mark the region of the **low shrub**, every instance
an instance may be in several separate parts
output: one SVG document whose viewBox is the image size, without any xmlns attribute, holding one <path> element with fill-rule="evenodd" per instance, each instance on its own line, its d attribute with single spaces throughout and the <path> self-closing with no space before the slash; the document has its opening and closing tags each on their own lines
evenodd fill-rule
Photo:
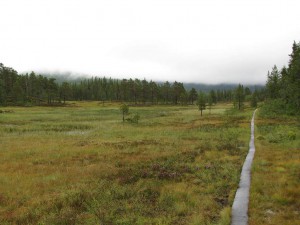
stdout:
<svg viewBox="0 0 300 225">
<path fill-rule="evenodd" d="M 134 115 L 134 116 L 130 118 L 127 118 L 126 121 L 130 123 L 133 123 L 138 124 L 140 117 L 138 113 L 137 113 L 135 114 Z"/>
</svg>

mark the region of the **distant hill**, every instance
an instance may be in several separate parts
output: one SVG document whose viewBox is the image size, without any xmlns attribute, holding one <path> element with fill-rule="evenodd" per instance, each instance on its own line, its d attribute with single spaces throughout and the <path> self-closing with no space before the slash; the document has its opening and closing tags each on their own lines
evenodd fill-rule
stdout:
<svg viewBox="0 0 300 225">
<path fill-rule="evenodd" d="M 199 91 L 208 92 L 211 90 L 231 90 L 237 87 L 238 83 L 235 84 L 231 83 L 212 84 L 196 83 L 186 83 L 182 82 L 186 90 L 190 90 L 194 88 Z M 70 72 L 66 72 L 62 73 L 58 72 L 56 73 L 40 73 L 40 74 L 49 78 L 55 78 L 57 83 L 61 83 L 65 81 L 70 82 L 79 82 L 82 80 L 91 78 L 92 77 L 84 74 L 75 74 Z M 244 85 L 244 87 L 248 87 L 251 91 L 262 89 L 265 85 L 258 84 L 254 85 L 252 84 L 250 85 Z M 163 84 L 165 82 L 156 82 L 159 84 Z M 103 77 L 101 76 L 96 76 L 99 77 Z"/>
<path fill-rule="evenodd" d="M 224 83 L 218 84 L 212 84 L 194 83 L 184 83 L 184 86 L 186 90 L 191 90 L 189 89 L 195 88 L 196 90 L 200 90 L 206 92 L 210 91 L 211 90 L 231 90 L 237 87 L 239 85 L 237 84 L 228 84 Z M 244 85 L 244 87 L 247 87 L 252 91 L 261 89 L 265 86 L 263 85 L 258 84 L 254 85 Z"/>
</svg>

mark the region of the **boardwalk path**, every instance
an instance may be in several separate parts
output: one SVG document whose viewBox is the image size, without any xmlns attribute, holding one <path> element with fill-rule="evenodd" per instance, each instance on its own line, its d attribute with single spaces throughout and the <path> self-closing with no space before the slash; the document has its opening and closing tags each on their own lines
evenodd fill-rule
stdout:
<svg viewBox="0 0 300 225">
<path fill-rule="evenodd" d="M 251 167 L 255 151 L 254 140 L 254 119 L 256 110 L 255 109 L 251 122 L 251 137 L 249 145 L 249 151 L 244 163 L 240 179 L 239 187 L 236 193 L 232 208 L 232 218 L 231 225 L 247 225 L 248 223 L 248 213 L 249 193 L 250 189 L 251 171 Z"/>
</svg>

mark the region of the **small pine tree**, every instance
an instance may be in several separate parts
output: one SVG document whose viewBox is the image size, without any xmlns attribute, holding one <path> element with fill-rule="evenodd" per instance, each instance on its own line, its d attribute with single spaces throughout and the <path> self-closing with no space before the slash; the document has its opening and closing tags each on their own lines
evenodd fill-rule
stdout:
<svg viewBox="0 0 300 225">
<path fill-rule="evenodd" d="M 120 110 L 122 114 L 123 122 L 125 121 L 125 114 L 126 116 L 129 112 L 129 106 L 125 104 L 123 104 L 120 106 Z"/>
<path fill-rule="evenodd" d="M 202 111 L 206 109 L 206 98 L 204 93 L 200 92 L 200 94 L 198 96 L 197 104 L 199 109 L 201 113 L 201 117 L 202 115 Z"/>
</svg>

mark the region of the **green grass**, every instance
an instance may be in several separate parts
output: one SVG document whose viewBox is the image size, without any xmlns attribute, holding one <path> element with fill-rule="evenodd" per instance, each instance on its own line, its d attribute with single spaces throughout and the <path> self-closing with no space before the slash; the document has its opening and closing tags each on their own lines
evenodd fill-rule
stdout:
<svg viewBox="0 0 300 225">
<path fill-rule="evenodd" d="M 249 221 L 249 225 L 260 225 L 264 224 L 271 225 L 283 224 L 288 225 L 300 224 L 300 147 L 300 135 L 299 118 L 277 115 L 275 118 L 274 115 L 269 116 L 260 112 L 257 114 L 256 127 L 256 141 L 255 139 L 256 150 L 252 173 L 252 179 L 250 200 Z"/>
<path fill-rule="evenodd" d="M 175 106 L 129 107 L 131 114 L 139 113 L 140 117 L 139 124 L 123 123 L 118 104 L 99 104 L 95 102 L 75 102 L 65 107 L 32 107 L 24 108 L 18 107 L 4 108 L 13 112 L 0 114 L 0 224 L 7 224 L 205 224 L 210 225 L 215 224 L 224 225 L 230 223 L 230 208 L 239 180 L 241 168 L 248 149 L 250 119 L 252 111 L 237 112 L 230 110 L 231 105 L 218 105 L 212 108 L 211 113 L 206 109 L 202 118 L 196 106 L 183 107 Z"/>
</svg>

